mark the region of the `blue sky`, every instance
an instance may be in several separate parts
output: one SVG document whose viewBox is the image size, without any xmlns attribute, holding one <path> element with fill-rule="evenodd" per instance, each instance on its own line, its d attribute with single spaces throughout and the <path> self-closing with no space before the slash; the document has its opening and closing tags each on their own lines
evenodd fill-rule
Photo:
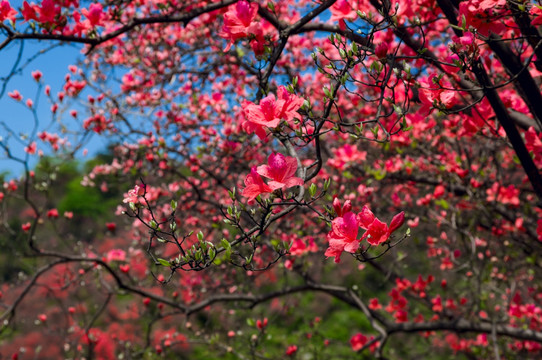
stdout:
<svg viewBox="0 0 542 360">
<path fill-rule="evenodd" d="M 42 84 L 51 86 L 51 94 L 55 97 L 62 88 L 65 76 L 68 72 L 68 66 L 77 64 L 78 59 L 83 59 L 82 44 L 62 44 L 52 41 L 25 40 L 21 60 L 17 67 L 24 67 L 10 78 L 3 93 L 1 87 L 5 81 L 1 81 L 11 72 L 16 60 L 21 45 L 21 41 L 14 42 L 0 52 L 0 105 L 0 123 L 5 123 L 14 133 L 8 144 L 14 155 L 24 157 L 24 145 L 13 138 L 24 134 L 30 134 L 34 127 L 34 116 L 25 105 L 25 101 L 29 98 L 35 101 L 38 86 L 31 76 L 31 71 L 40 70 L 43 74 Z M 39 123 L 39 131 L 48 130 L 56 133 L 50 110 L 51 104 L 48 99 L 44 96 L 42 87 L 40 100 L 36 108 L 36 112 Z M 0 150 L 0 173 L 9 172 L 9 177 L 19 176 L 23 169 L 21 165 L 11 160 L 6 160 Z M 94 136 L 85 146 L 88 151 L 88 159 L 108 146 L 105 140 L 99 136 Z M 23 102 L 17 102 L 10 98 L 7 93 L 17 89 L 24 97 Z M 63 119 L 69 128 L 70 124 L 77 124 L 66 114 Z M 15 8 L 21 8 L 23 0 L 17 1 L 11 0 L 11 5 Z M 0 136 L 5 140 L 8 136 L 8 131 L 0 126 Z M 324 22 L 329 16 L 329 10 L 320 16 Z M 43 142 L 37 140 L 38 148 L 47 149 Z M 38 159 L 34 155 L 30 165 L 35 165 Z M 23 29 L 27 24 L 17 23 L 18 28 Z M 53 47 L 54 48 L 42 54 L 38 52 Z M 73 106 L 79 106 L 72 101 Z M 82 152 L 80 151 L 77 155 L 81 156 Z M 4 40 L 0 35 L 0 41 Z"/>
<path fill-rule="evenodd" d="M 6 88 L 0 99 L 0 122 L 4 123 L 18 136 L 22 134 L 30 134 L 34 126 L 34 117 L 23 103 L 29 98 L 35 101 L 38 89 L 38 85 L 31 76 L 32 71 L 39 70 L 43 73 L 42 84 L 51 86 L 51 93 L 54 97 L 62 88 L 65 76 L 68 72 L 68 65 L 77 64 L 77 60 L 83 57 L 80 51 L 83 46 L 75 44 L 63 44 L 47 41 L 40 42 L 33 40 L 24 42 L 24 48 L 18 68 L 23 68 L 7 80 Z M 0 87 L 6 82 L 5 78 L 10 74 L 17 59 L 20 48 L 21 42 L 14 42 L 0 52 L 0 78 L 5 80 L 0 82 Z M 36 111 L 39 118 L 39 131 L 53 127 L 50 109 L 51 103 L 44 94 L 43 85 Z M 1 153 L 0 160 L 0 173 L 8 171 L 11 177 L 20 174 L 23 166 L 7 159 Z M 94 137 L 87 147 L 90 156 L 106 146 L 98 137 Z M 15 155 L 23 156 L 23 146 L 12 138 L 8 144 Z M 7 95 L 14 90 L 18 90 L 24 97 L 23 102 L 16 102 Z M 5 140 L 8 136 L 8 132 L 4 127 L 0 127 L 0 136 Z M 50 48 L 55 44 L 54 48 L 43 53 L 39 51 Z M 38 147 L 43 144 L 38 141 Z M 33 166 L 36 161 L 31 162 Z"/>
<path fill-rule="evenodd" d="M 39 70 L 43 73 L 41 95 L 36 111 L 39 122 L 39 131 L 52 129 L 51 103 L 44 94 L 44 85 L 51 85 L 51 95 L 55 96 L 62 88 L 69 65 L 76 65 L 78 60 L 85 56 L 80 52 L 83 46 L 79 44 L 62 44 L 58 42 L 49 41 L 26 40 L 13 42 L 0 51 L 0 123 L 6 124 L 17 136 L 31 133 L 34 126 L 34 115 L 24 106 L 24 101 L 29 98 L 35 101 L 38 87 L 31 75 L 32 71 Z M 10 177 L 18 176 L 24 170 L 21 165 L 11 160 L 7 160 L 0 148 L 0 173 L 8 172 Z M 86 146 L 90 157 L 106 147 L 106 143 L 95 135 Z M 12 136 L 8 143 L 10 150 L 16 156 L 24 156 L 24 146 Z M 25 98 L 22 103 L 16 102 L 7 95 L 14 90 L 18 90 Z M 5 127 L 0 127 L 0 136 L 5 143 L 9 135 Z M 18 9 L 22 7 L 23 0 L 9 0 L 12 7 Z M 17 22 L 18 31 L 24 31 L 27 24 Z M 18 65 L 16 63 L 22 42 L 24 47 Z M 15 64 L 18 71 L 6 81 L 6 77 L 12 72 Z M 30 163 L 32 167 L 38 162 L 35 155 Z M 38 140 L 38 148 L 44 143 Z M 2 94 L 2 88 L 6 83 L 5 90 Z M 39 53 L 46 49 L 51 49 L 43 53 Z M 5 40 L 0 34 L 0 41 Z"/>
</svg>

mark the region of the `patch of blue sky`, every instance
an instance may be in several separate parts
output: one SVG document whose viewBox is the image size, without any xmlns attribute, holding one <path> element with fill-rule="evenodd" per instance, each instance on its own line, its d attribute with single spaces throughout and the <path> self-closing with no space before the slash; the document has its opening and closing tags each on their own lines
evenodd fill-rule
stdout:
<svg viewBox="0 0 542 360">
<path fill-rule="evenodd" d="M 53 98 L 62 88 L 69 65 L 75 64 L 80 54 L 81 46 L 31 40 L 11 42 L 0 54 L 4 65 L 0 71 L 0 124 L 0 134 L 3 144 L 9 148 L 12 155 L 21 159 L 25 158 L 24 148 L 28 143 L 28 139 L 35 136 L 38 131 L 49 130 L 54 131 L 56 124 L 51 112 L 51 103 L 44 93 L 45 83 L 51 87 L 51 94 Z M 3 153 L 0 153 L 0 172 L 8 172 L 13 176 L 21 173 L 23 169 L 20 164 L 6 158 Z M 15 90 L 19 91 L 24 99 L 20 102 L 16 101 L 7 95 Z M 40 70 L 43 74 L 40 85 L 32 77 L 32 71 Z M 26 99 L 33 100 L 33 112 L 26 105 Z M 34 165 L 37 160 L 32 158 L 29 165 Z"/>
</svg>

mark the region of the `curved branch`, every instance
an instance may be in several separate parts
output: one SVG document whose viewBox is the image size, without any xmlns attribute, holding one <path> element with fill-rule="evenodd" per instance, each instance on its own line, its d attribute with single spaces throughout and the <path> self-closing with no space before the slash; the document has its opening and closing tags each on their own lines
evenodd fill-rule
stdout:
<svg viewBox="0 0 542 360">
<path fill-rule="evenodd" d="M 142 18 L 134 18 L 128 23 L 122 26 L 116 30 L 101 36 L 94 38 L 84 38 L 75 36 L 56 34 L 27 33 L 10 32 L 7 39 L 0 45 L 0 50 L 7 46 L 11 41 L 19 39 L 52 40 L 92 45 L 90 51 L 95 47 L 100 44 L 117 37 L 131 30 L 140 25 L 164 23 L 181 23 L 185 26 L 191 21 L 202 14 L 223 8 L 235 3 L 239 0 L 223 0 L 218 2 L 202 7 L 181 15 L 175 16 L 167 15 L 153 16 Z"/>
</svg>

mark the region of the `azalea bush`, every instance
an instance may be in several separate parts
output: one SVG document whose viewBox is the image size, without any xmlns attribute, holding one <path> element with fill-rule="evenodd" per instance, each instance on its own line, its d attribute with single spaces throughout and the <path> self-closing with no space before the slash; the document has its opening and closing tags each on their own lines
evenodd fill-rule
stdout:
<svg viewBox="0 0 542 360">
<path fill-rule="evenodd" d="M 44 47 L 59 43 L 81 44 L 81 62 L 69 66 L 60 89 L 49 85 L 46 69 L 38 70 L 39 60 L 18 58 L 3 81 L 2 102 L 20 103 L 21 115 L 33 120 L 33 127 L 19 135 L 13 118 L 3 118 L 1 145 L 5 162 L 23 167 L 22 173 L 4 175 L 0 194 L 2 263 L 0 357 L 21 359 L 302 358 L 471 359 L 540 358 L 542 349 L 541 261 L 542 239 L 542 94 L 540 90 L 542 8 L 533 1 L 467 0 L 381 1 L 377 0 L 255 1 L 240 0 L 130 1 L 97 2 L 56 0 L 17 4 L 0 2 L 0 50 L 39 39 Z M 106 140 L 110 147 L 85 162 L 87 144 L 94 138 Z M 37 91 L 13 88 L 9 80 L 22 73 Z M 37 110 L 48 100 L 48 111 Z"/>
</svg>

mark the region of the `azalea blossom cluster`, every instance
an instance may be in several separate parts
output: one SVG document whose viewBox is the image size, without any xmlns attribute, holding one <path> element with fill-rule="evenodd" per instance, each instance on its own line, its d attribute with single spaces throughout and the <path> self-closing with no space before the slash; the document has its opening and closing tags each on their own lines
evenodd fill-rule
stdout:
<svg viewBox="0 0 542 360">
<path fill-rule="evenodd" d="M 246 177 L 244 181 L 245 187 L 241 194 L 248 198 L 249 203 L 260 195 L 266 193 L 270 193 L 276 190 L 285 190 L 294 186 L 302 186 L 304 182 L 301 178 L 295 176 L 297 169 L 297 160 L 292 157 L 287 157 L 279 153 L 273 153 L 269 156 L 267 165 L 261 165 L 257 167 L 252 167 L 250 172 Z M 263 181 L 262 176 L 271 180 L 267 184 Z"/>
<path fill-rule="evenodd" d="M 265 128 L 275 128 L 279 126 L 282 120 L 286 121 L 290 127 L 295 128 L 294 119 L 299 117 L 297 110 L 304 104 L 304 99 L 291 93 L 283 86 L 279 86 L 277 90 L 277 96 L 270 94 L 262 99 L 258 105 L 246 100 L 242 105 L 244 115 L 246 119 L 242 126 L 248 134 L 255 133 L 260 139 L 264 139 L 266 136 Z"/>
<path fill-rule="evenodd" d="M 224 51 L 229 51 L 236 40 L 248 37 L 251 39 L 250 43 L 252 48 L 256 55 L 262 55 L 264 51 L 264 40 L 263 31 L 260 23 L 255 20 L 258 10 L 258 4 L 254 2 L 250 3 L 243 0 L 238 2 L 234 5 L 230 6 L 228 11 L 224 15 L 224 24 L 222 30 L 222 32 L 218 34 L 229 41 Z"/>
<path fill-rule="evenodd" d="M 140 201 L 140 197 L 144 195 L 145 193 L 145 187 L 144 185 L 140 186 L 139 185 L 135 185 L 133 189 L 129 190 L 123 200 L 123 203 L 129 203 L 138 204 Z"/>
<path fill-rule="evenodd" d="M 393 232 L 397 230 L 404 223 L 405 217 L 404 211 L 396 214 L 391 221 L 389 226 L 377 218 L 369 208 L 365 205 L 360 213 L 356 214 L 351 212 L 352 206 L 350 200 L 347 200 L 342 207 L 339 201 L 336 197 L 332 204 L 337 216 L 332 222 L 332 229 L 327 235 L 329 246 L 325 253 L 326 257 L 335 257 L 335 262 L 339 264 L 341 255 L 345 251 L 351 253 L 356 253 L 362 240 L 366 239 L 370 245 L 378 245 L 386 242 Z M 366 230 L 362 237 L 358 239 L 359 228 Z"/>
<path fill-rule="evenodd" d="M 10 3 L 6 0 L 0 1 L 0 23 L 9 20 L 14 24 L 18 20 L 17 15 L 22 15 L 24 22 L 35 22 L 44 29 L 50 32 L 81 36 L 95 29 L 105 25 L 105 21 L 108 16 L 104 11 L 102 3 L 94 3 L 90 4 L 89 8 L 83 8 L 79 9 L 79 1 L 63 1 L 43 0 L 38 6 L 33 2 L 29 4 L 26 0 L 22 3 L 22 7 L 19 12 L 11 7 Z"/>
</svg>

